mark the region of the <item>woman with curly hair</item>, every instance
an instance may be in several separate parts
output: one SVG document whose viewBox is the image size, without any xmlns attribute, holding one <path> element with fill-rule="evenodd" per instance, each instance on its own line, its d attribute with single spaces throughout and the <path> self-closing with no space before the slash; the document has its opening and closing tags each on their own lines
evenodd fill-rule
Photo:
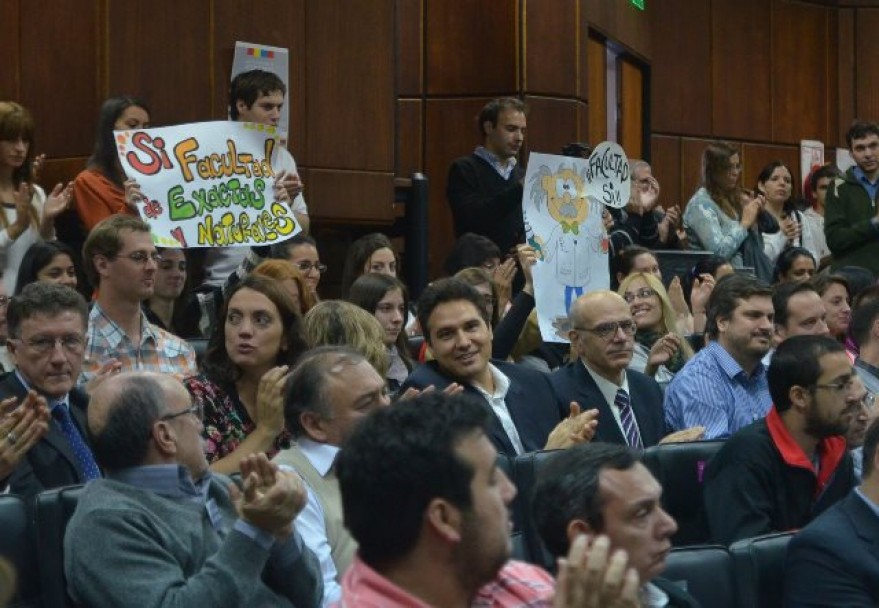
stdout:
<svg viewBox="0 0 879 608">
<path fill-rule="evenodd" d="M 238 471 L 241 459 L 253 453 L 265 452 L 270 458 L 281 449 L 289 447 L 291 435 L 285 427 L 283 400 L 283 388 L 289 373 L 299 356 L 308 348 L 301 317 L 289 294 L 279 282 L 268 277 L 249 275 L 232 288 L 207 347 L 202 374 L 185 379 L 184 383 L 196 402 L 203 407 L 205 448 L 212 470 L 226 474 Z"/>
</svg>

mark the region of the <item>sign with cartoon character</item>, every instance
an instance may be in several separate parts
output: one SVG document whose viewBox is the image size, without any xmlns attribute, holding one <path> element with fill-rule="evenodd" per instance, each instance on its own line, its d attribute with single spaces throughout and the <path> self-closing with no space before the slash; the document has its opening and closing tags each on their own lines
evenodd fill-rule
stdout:
<svg viewBox="0 0 879 608">
<path fill-rule="evenodd" d="M 605 141 L 596 148 L 588 159 L 532 153 L 527 167 L 523 200 L 523 211 L 528 243 L 536 249 L 538 261 L 533 271 L 536 305 L 542 337 L 546 341 L 567 343 L 567 313 L 576 297 L 593 290 L 609 288 L 608 248 L 609 244 L 602 218 L 605 205 L 622 206 L 628 201 L 631 187 L 628 169 L 628 160 L 619 145 Z"/>
<path fill-rule="evenodd" d="M 136 203 L 141 217 L 150 224 L 155 245 L 167 247 L 206 247 L 263 245 L 288 239 L 301 229 L 288 205 L 275 200 L 274 173 L 271 160 L 279 145 L 275 127 L 252 123 L 217 121 L 129 131 L 115 131 L 118 157 L 127 176 L 139 184 L 142 196 Z"/>
</svg>

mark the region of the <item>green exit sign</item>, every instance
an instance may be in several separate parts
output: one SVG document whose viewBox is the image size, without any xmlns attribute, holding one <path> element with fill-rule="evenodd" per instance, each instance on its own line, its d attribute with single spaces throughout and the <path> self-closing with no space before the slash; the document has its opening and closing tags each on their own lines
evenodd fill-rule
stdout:
<svg viewBox="0 0 879 608">
<path fill-rule="evenodd" d="M 641 10 L 645 10 L 645 0 L 631 0 L 631 3 L 636 7 Z"/>
</svg>

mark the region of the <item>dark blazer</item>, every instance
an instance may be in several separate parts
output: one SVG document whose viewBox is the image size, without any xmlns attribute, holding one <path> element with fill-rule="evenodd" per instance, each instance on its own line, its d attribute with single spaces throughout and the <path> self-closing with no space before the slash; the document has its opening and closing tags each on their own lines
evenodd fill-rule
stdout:
<svg viewBox="0 0 879 608">
<path fill-rule="evenodd" d="M 549 376 L 541 372 L 499 360 L 490 362 L 510 379 L 510 386 L 505 402 L 526 452 L 543 450 L 549 434 L 554 428 L 569 412 L 568 404 L 559 400 L 549 381 Z M 401 392 L 410 387 L 422 389 L 432 385 L 439 391 L 457 380 L 442 373 L 435 360 L 416 367 L 401 388 Z M 517 456 L 514 447 L 493 411 L 489 424 L 489 437 L 499 452 L 512 457 Z M 484 406 L 491 411 L 484 397 L 472 385 L 464 384 L 464 393 L 473 396 Z"/>
<path fill-rule="evenodd" d="M 668 608 L 700 608 L 699 602 L 679 585 L 666 579 L 660 578 L 654 578 L 650 582 L 664 592 L 669 599 Z"/>
<path fill-rule="evenodd" d="M 593 441 L 598 441 L 626 445 L 626 440 L 615 419 L 610 407 L 593 379 L 580 360 L 576 360 L 555 371 L 550 377 L 550 381 L 561 399 L 565 402 L 576 401 L 583 410 L 598 409 L 598 426 Z M 644 448 L 656 445 L 665 434 L 662 391 L 657 383 L 647 375 L 633 370 L 626 370 L 631 406 L 640 431 Z"/>
<path fill-rule="evenodd" d="M 874 607 L 879 605 L 879 515 L 872 511 L 861 497 L 852 492 L 813 521 L 792 539 L 788 547 L 785 575 L 785 607 L 793 608 L 827 606 L 844 606 L 848 608 Z"/>
<path fill-rule="evenodd" d="M 66 438 L 55 420 L 50 418 L 48 433 L 30 449 L 8 479 L 10 493 L 29 497 L 34 496 L 44 490 L 64 486 L 84 483 L 84 477 Z M 88 398 L 85 392 L 75 388 L 69 395 L 70 412 L 84 439 L 88 444 L 86 415 Z M 23 399 L 27 392 L 13 371 L 0 378 L 0 400 L 12 397 Z"/>
</svg>

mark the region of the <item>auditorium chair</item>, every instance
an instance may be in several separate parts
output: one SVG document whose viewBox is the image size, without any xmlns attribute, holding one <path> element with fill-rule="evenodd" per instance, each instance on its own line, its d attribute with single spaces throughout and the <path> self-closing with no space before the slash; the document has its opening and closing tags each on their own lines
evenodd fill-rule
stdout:
<svg viewBox="0 0 879 608">
<path fill-rule="evenodd" d="M 16 608 L 36 608 L 41 605 L 40 598 L 40 585 L 37 554 L 29 510 L 23 499 L 14 495 L 0 495 L 0 554 L 15 567 L 17 578 L 16 591 L 9 606 Z"/>
<path fill-rule="evenodd" d="M 206 338 L 188 338 L 187 343 L 193 348 L 196 358 L 197 364 L 200 369 L 203 362 L 209 340 Z"/>
<path fill-rule="evenodd" d="M 511 538 L 512 550 L 511 554 L 513 559 L 524 561 L 531 561 L 531 556 L 525 538 L 523 530 L 523 519 L 525 514 L 521 512 L 515 500 L 510 507 L 512 526 Z M 515 475 L 513 463 L 509 457 L 503 454 L 498 454 L 497 461 L 498 468 L 504 472 L 511 481 L 515 484 Z"/>
<path fill-rule="evenodd" d="M 68 486 L 42 492 L 36 498 L 36 536 L 39 555 L 39 575 L 41 583 L 45 608 L 63 608 L 73 605 L 66 592 L 66 580 L 64 574 L 63 541 L 66 527 L 75 509 L 84 486 Z"/>
<path fill-rule="evenodd" d="M 794 532 L 786 532 L 763 535 L 735 542 L 730 548 L 735 570 L 738 590 L 739 606 L 743 608 L 776 608 L 783 605 L 784 568 L 788 543 L 793 536 Z"/>
<path fill-rule="evenodd" d="M 514 508 L 519 510 L 522 515 L 522 528 L 526 546 L 532 562 L 552 573 L 556 572 L 556 562 L 552 555 L 545 549 L 531 514 L 531 502 L 535 486 L 540 469 L 557 450 L 531 452 L 517 456 L 513 462 L 516 486 L 518 491 L 514 501 Z"/>
<path fill-rule="evenodd" d="M 668 556 L 664 570 L 659 576 L 682 585 L 702 606 L 716 608 L 736 608 L 737 592 L 732 557 L 726 547 L 715 545 L 695 545 L 673 549 Z"/>
<path fill-rule="evenodd" d="M 722 447 L 724 441 L 704 441 L 700 442 L 677 443 L 652 446 L 644 452 L 643 462 L 663 487 L 662 507 L 677 520 L 678 530 L 672 539 L 674 546 L 684 546 L 704 543 L 708 541 L 709 536 L 703 508 L 703 474 L 708 462 Z"/>
</svg>

